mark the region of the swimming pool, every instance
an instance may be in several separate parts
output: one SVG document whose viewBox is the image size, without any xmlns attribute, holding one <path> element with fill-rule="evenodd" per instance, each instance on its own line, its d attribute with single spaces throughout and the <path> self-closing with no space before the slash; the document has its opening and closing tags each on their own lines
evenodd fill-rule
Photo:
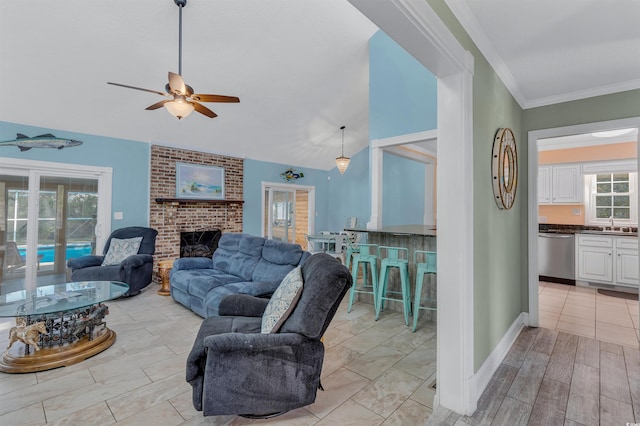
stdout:
<svg viewBox="0 0 640 426">
<path fill-rule="evenodd" d="M 66 249 L 65 260 L 91 254 L 92 249 L 90 241 L 85 243 L 68 243 Z M 38 247 L 38 254 L 43 256 L 40 262 L 54 262 L 54 253 L 55 245 L 42 245 Z M 22 247 L 18 250 L 24 259 L 26 252 L 26 248 Z"/>
</svg>

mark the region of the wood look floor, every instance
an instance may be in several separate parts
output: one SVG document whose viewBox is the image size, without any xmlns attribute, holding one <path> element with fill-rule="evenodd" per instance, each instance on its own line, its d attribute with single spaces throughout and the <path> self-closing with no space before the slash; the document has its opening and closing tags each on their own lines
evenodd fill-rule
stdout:
<svg viewBox="0 0 640 426">
<path fill-rule="evenodd" d="M 640 352 L 638 348 L 638 301 L 621 299 L 597 294 L 596 289 L 540 282 L 540 328 L 525 328 L 496 372 L 480 400 L 473 416 L 460 416 L 445 409 L 437 409 L 429 420 L 428 425 L 553 425 L 576 426 L 585 425 L 620 426 L 640 424 Z"/>
<path fill-rule="evenodd" d="M 429 420 L 428 425 L 567 425 L 597 425 L 610 426 L 640 423 L 640 353 L 638 349 L 544 328 L 525 328 L 490 382 L 479 402 L 477 410 L 472 417 L 461 416 L 444 409 L 438 409 Z"/>
<path fill-rule="evenodd" d="M 417 333 L 411 333 L 399 312 L 385 311 L 378 322 L 374 320 L 373 306 L 357 302 L 349 314 L 343 302 L 325 336 L 326 351 L 322 379 L 325 391 L 319 392 L 315 403 L 269 420 L 250 420 L 234 416 L 204 417 L 192 408 L 190 387 L 185 380 L 185 360 L 202 319 L 168 297 L 157 296 L 158 284 L 152 284 L 133 298 L 109 302 L 110 313 L 106 318 L 108 326 L 117 333 L 116 343 L 104 352 L 78 364 L 39 373 L 19 374 L 0 373 L 0 425 L 112 425 L 237 425 L 259 423 L 279 425 L 484 425 L 624 425 L 628 422 L 640 422 L 640 353 L 637 348 L 544 328 L 525 328 L 485 390 L 473 417 L 459 416 L 446 410 L 432 411 L 436 365 L 436 327 L 434 322 L 420 321 Z M 6 346 L 11 319 L 0 319 L 0 345 Z"/>
</svg>

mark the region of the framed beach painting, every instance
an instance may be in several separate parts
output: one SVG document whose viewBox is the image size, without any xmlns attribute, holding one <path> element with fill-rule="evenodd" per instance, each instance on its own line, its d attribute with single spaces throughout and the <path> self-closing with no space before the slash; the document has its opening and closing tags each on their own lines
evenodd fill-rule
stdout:
<svg viewBox="0 0 640 426">
<path fill-rule="evenodd" d="M 176 165 L 176 197 L 186 199 L 223 200 L 225 196 L 224 180 L 224 168 L 219 167 L 198 165 L 177 162 Z"/>
</svg>

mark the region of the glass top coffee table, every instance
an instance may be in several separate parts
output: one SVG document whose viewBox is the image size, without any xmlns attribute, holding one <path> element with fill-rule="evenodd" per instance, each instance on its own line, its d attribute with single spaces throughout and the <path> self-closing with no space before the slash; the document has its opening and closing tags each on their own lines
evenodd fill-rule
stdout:
<svg viewBox="0 0 640 426">
<path fill-rule="evenodd" d="M 102 303 L 120 297 L 129 290 L 128 284 L 114 281 L 85 281 L 43 286 L 28 290 L 20 290 L 0 296 L 0 317 L 16 317 L 16 326 L 9 331 L 9 346 L 0 359 L 0 371 L 8 373 L 20 373 L 41 371 L 77 363 L 106 349 L 115 342 L 116 333 L 106 327 L 105 317 L 108 313 L 108 307 Z"/>
</svg>

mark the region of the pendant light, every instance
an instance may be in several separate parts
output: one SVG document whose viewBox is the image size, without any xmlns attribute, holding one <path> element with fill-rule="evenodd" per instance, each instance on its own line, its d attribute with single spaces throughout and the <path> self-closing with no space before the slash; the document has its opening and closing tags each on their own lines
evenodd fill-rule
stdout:
<svg viewBox="0 0 640 426">
<path fill-rule="evenodd" d="M 345 174 L 344 173 L 348 167 L 350 162 L 349 158 L 344 156 L 344 133 L 345 127 L 344 125 L 339 128 L 342 130 L 342 147 L 341 156 L 336 158 L 336 164 L 338 169 L 341 174 Z"/>
</svg>

